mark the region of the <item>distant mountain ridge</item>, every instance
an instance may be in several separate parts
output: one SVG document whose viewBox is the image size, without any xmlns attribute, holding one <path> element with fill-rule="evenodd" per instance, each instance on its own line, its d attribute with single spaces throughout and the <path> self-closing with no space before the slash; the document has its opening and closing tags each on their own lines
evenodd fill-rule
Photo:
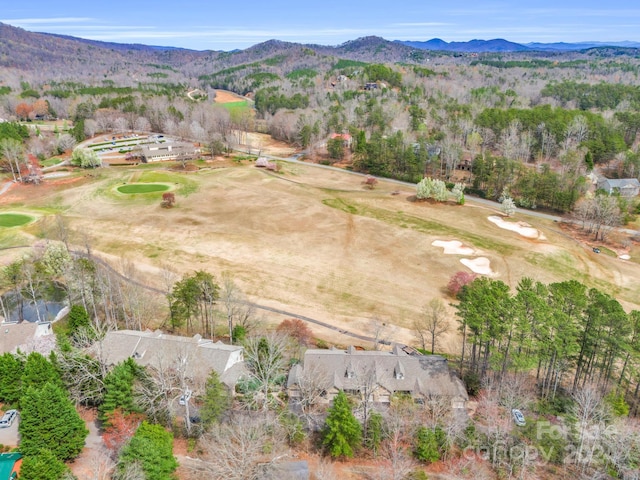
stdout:
<svg viewBox="0 0 640 480">
<path fill-rule="evenodd" d="M 640 42 L 627 41 L 613 42 L 604 42 L 590 41 L 571 43 L 562 42 L 548 43 L 533 42 L 524 44 L 517 43 L 502 39 L 481 40 L 476 39 L 465 42 L 447 42 L 439 38 L 435 38 L 427 41 L 402 41 L 396 40 L 395 42 L 418 49 L 427 50 L 470 53 L 497 52 L 553 51 L 573 51 L 584 50 L 592 48 L 609 47 L 640 48 Z"/>
<path fill-rule="evenodd" d="M 201 51 L 167 46 L 152 46 L 141 44 L 125 44 L 92 40 L 63 35 L 32 32 L 0 22 L 0 68 L 30 72 L 45 79 L 59 80 L 68 76 L 87 77 L 90 82 L 120 74 L 134 83 L 150 75 L 171 75 L 174 81 L 182 81 L 180 75 L 185 72 L 192 78 L 239 65 L 266 62 L 265 65 L 287 63 L 286 69 L 311 68 L 335 62 L 335 58 L 371 63 L 412 63 L 423 64 L 440 55 L 462 56 L 473 52 L 502 53 L 524 56 L 537 52 L 536 56 L 555 56 L 572 51 L 589 54 L 593 48 L 601 55 L 639 54 L 640 42 L 617 42 L 616 46 L 598 42 L 533 44 L 522 45 L 504 39 L 474 40 L 467 42 L 448 42 L 437 38 L 424 42 L 408 42 L 392 41 L 376 36 L 361 37 L 335 46 L 293 43 L 274 39 L 263 42 L 242 50 L 224 51 L 205 50 Z M 164 72 L 149 72 L 149 68 L 158 70 L 161 65 Z"/>
</svg>

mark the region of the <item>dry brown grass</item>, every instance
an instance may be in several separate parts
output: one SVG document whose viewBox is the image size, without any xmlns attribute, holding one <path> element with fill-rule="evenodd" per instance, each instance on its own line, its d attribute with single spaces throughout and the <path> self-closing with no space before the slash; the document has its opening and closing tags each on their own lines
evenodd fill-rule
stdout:
<svg viewBox="0 0 640 480">
<path fill-rule="evenodd" d="M 442 249 L 431 245 L 434 240 L 461 240 L 489 259 L 497 277 L 514 287 L 524 275 L 546 283 L 574 278 L 617 295 L 627 307 L 638 308 L 640 287 L 637 264 L 595 254 L 560 231 L 554 223 L 526 217 L 526 221 L 543 232 L 547 241 L 526 239 L 513 232 L 502 230 L 486 219 L 496 212 L 469 202 L 464 206 L 433 204 L 407 201 L 414 191 L 382 180 L 374 190 L 363 189 L 360 177 L 296 164 L 284 164 L 282 174 L 269 173 L 248 165 L 227 167 L 186 175 L 199 186 L 196 192 L 186 196 L 176 193 L 176 207 L 169 210 L 160 208 L 160 193 L 156 202 L 112 193 L 115 186 L 134 177 L 131 170 L 103 169 L 97 178 L 41 189 L 38 194 L 19 198 L 17 189 L 1 201 L 18 201 L 27 209 L 55 204 L 61 206 L 72 230 L 91 239 L 93 250 L 117 263 L 120 256 L 135 262 L 150 284 L 162 287 L 161 266 L 168 263 L 180 274 L 203 268 L 219 277 L 228 271 L 246 293 L 256 302 L 312 317 L 371 336 L 374 323 L 386 323 L 387 335 L 396 340 L 412 342 L 412 320 L 433 297 L 444 297 L 449 304 L 445 289 L 452 274 L 465 269 L 457 255 L 443 255 Z M 456 334 L 451 333 L 442 346 L 453 353 L 458 345 Z M 349 342 L 315 328 L 316 333 L 341 343 Z"/>
</svg>

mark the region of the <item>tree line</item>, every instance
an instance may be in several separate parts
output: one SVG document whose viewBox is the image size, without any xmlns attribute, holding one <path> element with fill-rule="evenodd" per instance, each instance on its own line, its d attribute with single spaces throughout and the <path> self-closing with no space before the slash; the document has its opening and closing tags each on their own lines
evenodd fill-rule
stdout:
<svg viewBox="0 0 640 480">
<path fill-rule="evenodd" d="M 640 311 L 626 312 L 615 298 L 594 288 L 589 288 L 574 279 L 547 285 L 524 277 L 516 288 L 516 293 L 512 294 L 508 286 L 501 281 L 482 277 L 464 286 L 458 294 L 459 302 L 456 306 L 463 341 L 461 365 L 467 374 L 500 379 L 509 373 L 534 372 L 542 397 L 552 399 L 567 384 L 571 393 L 592 383 L 605 392 L 613 389 L 625 395 L 636 410 L 639 406 L 640 372 L 638 341 L 640 330 Z"/>
</svg>

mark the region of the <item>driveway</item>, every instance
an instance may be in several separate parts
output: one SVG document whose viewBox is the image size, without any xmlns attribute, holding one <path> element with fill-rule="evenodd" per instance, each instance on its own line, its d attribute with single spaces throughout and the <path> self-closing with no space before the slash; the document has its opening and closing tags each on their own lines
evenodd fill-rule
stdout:
<svg viewBox="0 0 640 480">
<path fill-rule="evenodd" d="M 13 423 L 11 427 L 5 428 L 0 428 L 0 444 L 6 446 L 13 447 L 17 447 L 19 442 L 18 426 L 20 421 L 19 416 Z"/>
</svg>

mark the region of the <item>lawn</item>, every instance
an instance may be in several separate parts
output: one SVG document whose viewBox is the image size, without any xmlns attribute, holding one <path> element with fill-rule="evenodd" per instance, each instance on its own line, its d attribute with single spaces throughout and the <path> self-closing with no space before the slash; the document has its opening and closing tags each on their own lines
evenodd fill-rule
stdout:
<svg viewBox="0 0 640 480">
<path fill-rule="evenodd" d="M 153 184 L 139 183 L 137 184 L 130 184 L 121 186 L 116 189 L 121 193 L 126 194 L 142 194 L 147 193 L 160 192 L 169 190 L 169 186 L 162 184 Z"/>
<path fill-rule="evenodd" d="M 242 100 L 242 101 L 222 103 L 220 105 L 229 110 L 230 113 L 238 112 L 238 113 L 246 110 L 250 110 L 249 104 L 246 100 Z"/>
<path fill-rule="evenodd" d="M 34 217 L 27 215 L 22 214 L 6 213 L 2 213 L 0 216 L 0 227 L 13 227 L 25 225 L 33 221 L 34 221 Z"/>
</svg>

